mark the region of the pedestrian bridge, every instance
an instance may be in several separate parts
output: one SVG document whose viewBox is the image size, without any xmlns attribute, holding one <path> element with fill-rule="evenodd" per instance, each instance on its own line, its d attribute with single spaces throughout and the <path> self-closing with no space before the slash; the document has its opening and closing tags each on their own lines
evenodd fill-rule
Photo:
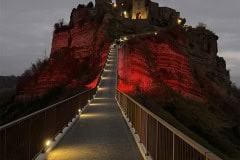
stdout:
<svg viewBox="0 0 240 160">
<path fill-rule="evenodd" d="M 15 121 L 0 127 L 0 160 L 24 160 L 37 159 L 60 160 L 140 160 L 144 159 L 163 160 L 220 160 L 220 158 L 182 133 L 172 126 L 151 112 L 128 96 L 117 89 L 117 56 L 118 50 L 116 46 L 111 45 L 107 61 L 103 70 L 97 87 L 79 94 L 55 104 Z"/>
</svg>

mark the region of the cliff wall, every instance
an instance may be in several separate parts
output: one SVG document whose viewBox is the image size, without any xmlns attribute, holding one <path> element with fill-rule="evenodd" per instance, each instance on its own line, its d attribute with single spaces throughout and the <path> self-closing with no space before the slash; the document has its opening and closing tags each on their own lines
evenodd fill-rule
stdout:
<svg viewBox="0 0 240 160">
<path fill-rule="evenodd" d="M 39 72 L 31 77 L 26 81 L 19 84 L 17 88 L 17 99 L 23 100 L 26 99 L 44 94 L 49 90 L 60 85 L 75 86 L 77 86 L 82 89 L 88 87 L 86 88 L 90 88 L 94 87 L 92 81 L 94 81 L 98 75 L 98 73 L 103 65 L 106 59 L 106 57 L 110 44 L 107 39 L 107 26 L 109 22 L 108 20 L 111 16 L 106 14 L 99 23 L 95 18 L 94 12 L 97 11 L 91 8 L 82 8 L 73 9 L 69 25 L 59 25 L 59 28 L 55 29 L 54 34 L 53 32 L 52 47 L 50 57 L 46 65 L 41 68 L 40 72 Z M 84 79 L 79 79 L 86 70 L 90 70 L 87 72 L 93 72 L 84 76 Z"/>
<path fill-rule="evenodd" d="M 156 92 L 156 88 L 158 88 L 160 83 L 164 83 L 173 90 L 186 97 L 194 99 L 199 101 L 203 101 L 204 97 L 199 86 L 193 76 L 189 65 L 189 61 L 188 54 L 176 49 L 172 47 L 172 44 L 167 41 L 162 41 L 161 35 L 156 36 L 146 36 L 144 37 L 131 39 L 128 43 L 121 48 L 119 54 L 119 89 L 125 92 L 129 93 L 133 92 L 137 89 L 139 89 L 143 92 L 151 93 L 152 92 Z M 160 94 L 162 91 L 159 91 Z"/>
</svg>

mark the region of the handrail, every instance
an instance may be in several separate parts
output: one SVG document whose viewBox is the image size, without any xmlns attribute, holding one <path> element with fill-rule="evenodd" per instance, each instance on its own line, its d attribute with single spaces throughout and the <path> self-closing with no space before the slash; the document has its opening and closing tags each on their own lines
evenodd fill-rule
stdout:
<svg viewBox="0 0 240 160">
<path fill-rule="evenodd" d="M 22 121 L 26 119 L 28 119 L 28 118 L 40 113 L 45 111 L 51 109 L 51 108 L 63 103 L 76 97 L 80 95 L 95 89 L 94 87 L 93 89 L 91 89 L 81 92 L 66 99 L 60 101 L 54 104 L 47 106 L 47 107 L 37 111 L 25 116 L 13 121 L 1 126 L 0 125 L 0 130 L 1 130 L 14 124 Z"/>
<path fill-rule="evenodd" d="M 125 109 L 125 114 L 131 119 L 132 118 L 130 114 L 134 114 L 132 113 L 127 113 L 130 112 L 134 112 L 137 110 L 132 111 L 131 109 L 133 109 L 130 107 L 134 107 L 129 104 L 128 101 L 130 101 L 137 107 L 151 117 L 157 121 L 157 123 L 159 123 L 170 131 L 173 135 L 173 140 L 176 136 L 179 138 L 183 141 L 188 145 L 197 151 L 203 156 L 206 157 L 203 159 L 210 160 L 222 160 L 222 159 L 192 139 L 180 131 L 164 120 L 137 102 L 129 96 L 117 89 L 116 90 L 116 98 L 123 109 Z M 134 113 L 136 117 L 133 118 L 136 118 L 138 116 L 137 113 Z M 124 97 L 125 101 L 123 102 L 122 98 L 123 99 Z M 175 140 L 173 143 L 173 145 L 174 147 Z M 174 152 L 175 147 L 174 149 L 173 147 L 173 151 Z"/>
<path fill-rule="evenodd" d="M 79 109 L 82 109 L 88 102 L 88 100 L 92 98 L 95 93 L 96 89 L 95 88 L 79 93 L 71 97 L 49 106 L 48 107 L 16 120 L 0 127 L 0 160 L 17 159 L 23 159 L 30 160 L 31 159 L 44 148 L 45 141 L 50 140 L 54 140 L 54 138 L 77 114 Z"/>
<path fill-rule="evenodd" d="M 92 99 L 97 90 L 98 86 L 101 81 L 101 76 L 103 73 L 107 60 L 107 58 L 99 74 L 98 80 L 96 85 L 94 88 L 81 92 L 66 99 L 60 101 L 54 104 L 50 105 L 45 108 L 13 121 L 7 124 L 0 126 L 0 160 L 16 159 L 20 159 L 29 160 L 35 157 L 44 147 L 44 141 L 51 139 L 54 140 L 54 138 L 77 114 L 79 109 L 82 109 L 88 102 L 88 100 Z"/>
<path fill-rule="evenodd" d="M 37 114 L 45 111 L 55 106 L 65 102 L 74 98 L 80 95 L 81 94 L 88 92 L 91 90 L 95 89 L 97 88 L 91 88 L 93 89 L 89 89 L 85 91 L 78 93 L 70 97 L 60 101 L 54 104 L 48 106 L 42 109 L 37 111 L 25 116 L 13 121 L 8 123 L 1 126 L 0 125 L 0 130 L 4 129 L 3 128 L 11 126 L 12 124 L 20 122 L 28 118 Z M 99 82 L 100 84 L 101 76 L 102 74 L 106 65 L 107 60 L 106 60 L 102 69 L 100 73 L 100 75 L 97 83 L 96 86 L 98 86 Z"/>
</svg>

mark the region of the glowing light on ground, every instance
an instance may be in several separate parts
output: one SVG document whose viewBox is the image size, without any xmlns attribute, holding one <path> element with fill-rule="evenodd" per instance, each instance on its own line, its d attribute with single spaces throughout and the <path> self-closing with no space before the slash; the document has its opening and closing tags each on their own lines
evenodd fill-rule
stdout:
<svg viewBox="0 0 240 160">
<path fill-rule="evenodd" d="M 99 89 L 97 90 L 102 91 L 106 91 L 111 89 L 112 88 L 103 87 L 99 87 Z"/>
<path fill-rule="evenodd" d="M 112 79 L 112 77 L 101 77 L 102 80 L 108 80 Z"/>
<path fill-rule="evenodd" d="M 104 106 L 111 105 L 111 103 L 92 103 L 88 106 L 94 107 L 99 106 L 99 107 Z"/>
<path fill-rule="evenodd" d="M 103 97 L 99 97 L 97 98 L 93 98 L 96 100 L 107 100 L 112 98 Z"/>
<path fill-rule="evenodd" d="M 88 119 L 101 118 L 105 118 L 109 117 L 109 115 L 102 113 L 86 113 L 81 115 L 81 119 Z"/>
</svg>

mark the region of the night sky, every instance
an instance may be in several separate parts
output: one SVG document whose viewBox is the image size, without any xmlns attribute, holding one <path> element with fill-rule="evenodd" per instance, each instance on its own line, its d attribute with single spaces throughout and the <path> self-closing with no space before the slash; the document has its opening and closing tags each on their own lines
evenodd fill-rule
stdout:
<svg viewBox="0 0 240 160">
<path fill-rule="evenodd" d="M 25 69 L 29 68 L 37 59 L 44 59 L 46 49 L 47 53 L 49 57 L 53 30 L 53 26 L 59 19 L 64 18 L 65 22 L 68 22 L 72 8 L 77 6 L 80 3 L 88 4 L 89 0 L 0 0 L 0 75 L 19 75 L 23 73 Z M 227 62 L 227 68 L 230 70 L 232 81 L 240 86 L 240 60 L 240 0 L 228 0 L 230 1 L 222 0 L 152 0 L 156 2 L 159 2 L 160 6 L 166 6 L 171 7 L 179 11 L 182 17 L 186 18 L 188 25 L 196 26 L 198 22 L 202 22 L 206 24 L 207 28 L 211 30 L 219 36 L 218 44 L 219 46 L 219 51 L 218 55 L 223 56 Z"/>
</svg>

